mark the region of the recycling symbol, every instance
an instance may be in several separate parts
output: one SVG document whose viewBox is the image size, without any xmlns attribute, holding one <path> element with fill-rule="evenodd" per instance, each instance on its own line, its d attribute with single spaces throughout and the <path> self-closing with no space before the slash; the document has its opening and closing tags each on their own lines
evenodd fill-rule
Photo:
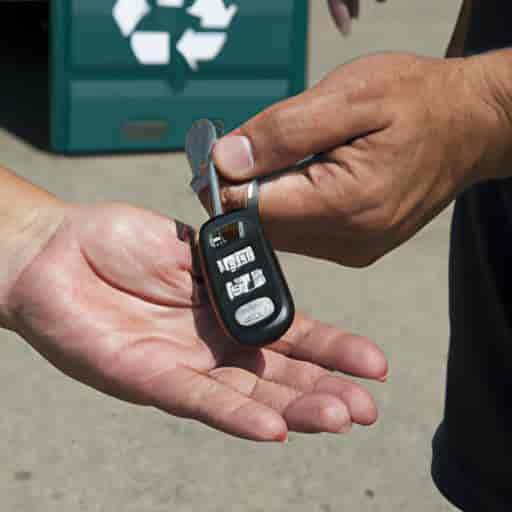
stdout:
<svg viewBox="0 0 512 512">
<path fill-rule="evenodd" d="M 145 66 L 166 65 L 171 63 L 173 44 L 176 50 L 185 60 L 190 68 L 196 72 L 199 68 L 199 63 L 213 61 L 220 55 L 228 40 L 227 32 L 238 10 L 237 6 L 231 2 L 229 7 L 225 5 L 224 0 L 196 0 L 185 11 L 191 21 L 192 27 L 185 26 L 174 42 L 176 27 L 163 26 L 161 30 L 148 29 L 144 23 L 162 9 L 175 10 L 185 8 L 189 0 L 117 0 L 113 8 L 113 16 L 123 36 L 129 40 L 131 49 L 138 63 Z"/>
</svg>

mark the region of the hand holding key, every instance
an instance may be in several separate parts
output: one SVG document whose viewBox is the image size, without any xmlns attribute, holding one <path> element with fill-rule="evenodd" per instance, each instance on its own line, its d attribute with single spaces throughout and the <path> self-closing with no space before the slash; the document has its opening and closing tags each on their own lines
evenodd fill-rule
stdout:
<svg viewBox="0 0 512 512">
<path fill-rule="evenodd" d="M 487 70 L 483 57 L 471 59 L 434 59 L 405 54 L 379 54 L 359 59 L 340 67 L 305 93 L 273 106 L 218 142 L 214 150 L 217 168 L 225 180 L 224 204 L 227 209 L 235 209 L 244 203 L 248 184 L 256 177 L 268 176 L 261 188 L 260 212 L 267 234 L 277 249 L 330 260 L 348 266 L 360 267 L 369 265 L 408 240 L 437 215 L 459 194 L 474 183 L 495 177 L 498 170 L 506 168 L 507 145 L 503 143 L 507 129 L 496 92 L 486 80 Z M 309 155 L 324 153 L 324 160 L 287 174 L 273 175 L 274 171 L 293 164 Z"/>
</svg>

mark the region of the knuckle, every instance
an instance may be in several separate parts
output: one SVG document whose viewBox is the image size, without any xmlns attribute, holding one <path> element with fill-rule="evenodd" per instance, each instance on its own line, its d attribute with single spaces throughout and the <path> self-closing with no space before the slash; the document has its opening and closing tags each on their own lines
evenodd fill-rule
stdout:
<svg viewBox="0 0 512 512">
<path fill-rule="evenodd" d="M 317 163 L 311 166 L 307 171 L 307 176 L 319 198 L 323 207 L 335 214 L 344 215 L 347 202 L 343 200 L 345 193 L 344 189 L 339 182 L 339 166 L 334 163 L 324 162 L 326 163 Z"/>
</svg>

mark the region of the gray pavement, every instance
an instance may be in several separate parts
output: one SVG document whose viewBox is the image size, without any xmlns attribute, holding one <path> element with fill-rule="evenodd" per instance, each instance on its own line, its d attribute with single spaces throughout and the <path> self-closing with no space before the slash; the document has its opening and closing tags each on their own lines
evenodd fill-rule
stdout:
<svg viewBox="0 0 512 512">
<path fill-rule="evenodd" d="M 1 332 L 0 399 L 3 411 L 0 417 L 0 512 L 164 512 L 222 512 L 229 511 L 254 512 L 415 511 L 452 511 L 433 487 L 429 474 L 431 436 L 442 414 L 448 332 L 447 295 L 447 263 L 450 214 L 449 210 L 407 245 L 366 271 L 350 270 L 297 257 L 282 257 L 299 307 L 317 317 L 374 338 L 383 347 L 391 362 L 390 383 L 373 387 L 382 413 L 379 423 L 371 429 L 357 429 L 348 437 L 294 435 L 287 446 L 263 446 L 236 440 L 193 423 L 175 419 L 158 412 L 127 405 L 101 395 L 69 380 L 53 369 L 16 336 Z M 187 187 L 189 175 L 183 154 L 128 157 L 69 158 L 47 155 L 0 128 L 0 162 L 66 199 L 79 201 L 122 200 L 144 205 L 195 225 L 205 218 Z M 312 83 L 337 65 L 356 56 L 379 50 L 405 50 L 441 56 L 461 2 L 425 2 L 421 0 L 394 0 L 385 6 L 363 1 L 364 15 L 350 40 L 341 40 L 331 27 L 323 1 L 315 0 L 312 19 L 311 74 Z"/>
</svg>

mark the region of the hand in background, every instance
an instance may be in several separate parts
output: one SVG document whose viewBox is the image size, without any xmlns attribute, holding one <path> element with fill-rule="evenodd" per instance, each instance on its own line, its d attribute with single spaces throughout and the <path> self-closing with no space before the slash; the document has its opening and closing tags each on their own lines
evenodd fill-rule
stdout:
<svg viewBox="0 0 512 512">
<path fill-rule="evenodd" d="M 282 341 L 265 350 L 245 350 L 225 338 L 216 323 L 200 278 L 194 270 L 190 244 L 192 230 L 154 213 L 118 203 L 94 206 L 65 206 L 59 226 L 46 244 L 21 272 L 6 296 L 6 324 L 17 332 L 54 365 L 68 375 L 101 391 L 127 401 L 155 407 L 174 415 L 198 420 L 222 431 L 253 440 L 283 441 L 289 429 L 301 432 L 347 432 L 353 422 L 367 425 L 375 422 L 377 413 L 372 397 L 357 383 L 330 372 L 331 368 L 369 379 L 382 379 L 388 370 L 381 352 L 369 341 L 299 315 L 292 328 Z"/>
<path fill-rule="evenodd" d="M 349 35 L 351 28 L 351 23 L 353 18 L 358 18 L 360 13 L 360 0 L 328 0 L 329 9 L 338 28 L 345 35 Z M 379 2 L 384 2 L 387 0 L 376 0 Z"/>
</svg>

